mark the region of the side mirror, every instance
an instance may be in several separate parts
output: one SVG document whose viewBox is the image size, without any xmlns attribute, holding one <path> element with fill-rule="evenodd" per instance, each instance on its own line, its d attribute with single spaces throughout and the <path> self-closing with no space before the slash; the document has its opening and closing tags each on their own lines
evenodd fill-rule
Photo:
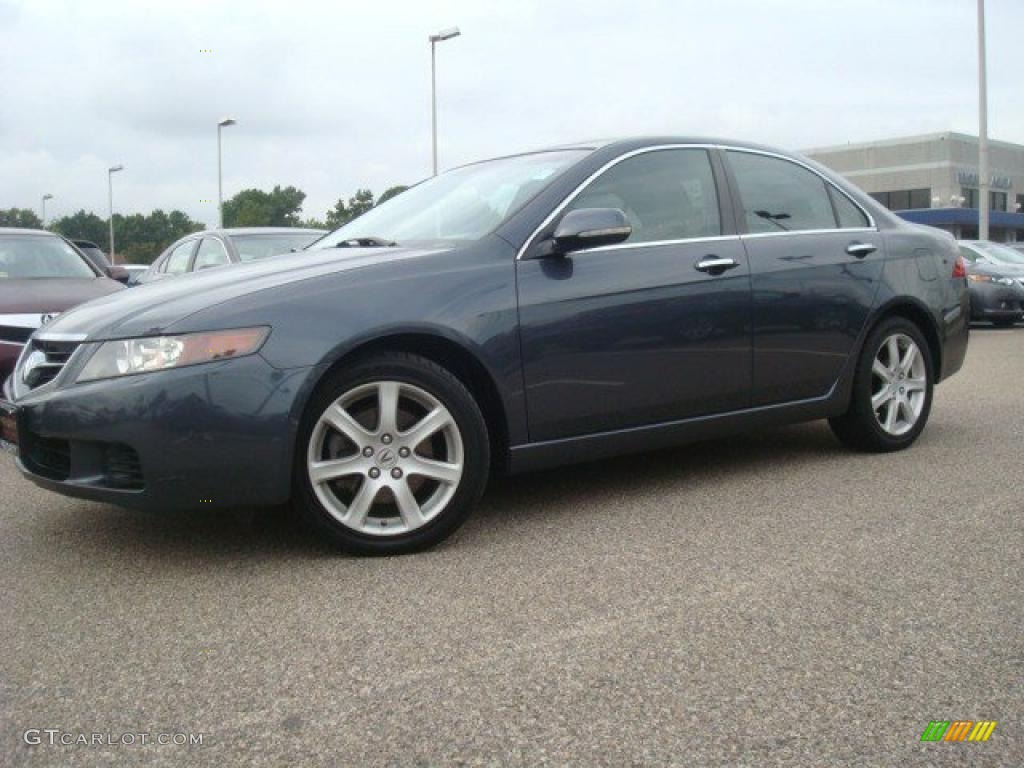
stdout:
<svg viewBox="0 0 1024 768">
<path fill-rule="evenodd" d="M 559 223 L 551 239 L 549 252 L 543 255 L 564 255 L 578 250 L 620 243 L 628 239 L 632 232 L 632 228 L 623 211 L 616 208 L 590 208 L 574 210 L 565 215 Z"/>
<path fill-rule="evenodd" d="M 121 266 L 113 265 L 108 268 L 108 276 L 112 279 L 125 284 L 129 281 L 131 275 L 129 271 Z"/>
</svg>

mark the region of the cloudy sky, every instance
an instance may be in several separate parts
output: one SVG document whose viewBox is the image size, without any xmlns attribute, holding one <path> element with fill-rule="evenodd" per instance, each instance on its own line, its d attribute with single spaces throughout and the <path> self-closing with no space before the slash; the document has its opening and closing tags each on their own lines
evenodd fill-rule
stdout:
<svg viewBox="0 0 1024 768">
<path fill-rule="evenodd" d="M 463 36 L 438 46 L 441 167 L 497 154 L 585 138 L 660 133 L 719 135 L 797 148 L 943 130 L 977 131 L 975 0 L 360 0 L 275 0 L 0 0 L 0 207 L 38 207 L 43 192 L 53 193 L 47 217 L 86 208 L 106 216 L 106 167 L 122 162 L 127 169 L 115 178 L 115 208 L 123 213 L 178 208 L 211 225 L 216 221 L 216 120 L 227 115 L 239 121 L 225 132 L 224 197 L 244 188 L 293 184 L 307 193 L 304 215 L 322 216 L 340 195 L 419 180 L 430 172 L 429 32 L 457 24 Z M 1024 22 L 1023 0 L 988 0 L 991 136 L 1024 144 L 1024 111 L 1019 48 Z"/>
</svg>

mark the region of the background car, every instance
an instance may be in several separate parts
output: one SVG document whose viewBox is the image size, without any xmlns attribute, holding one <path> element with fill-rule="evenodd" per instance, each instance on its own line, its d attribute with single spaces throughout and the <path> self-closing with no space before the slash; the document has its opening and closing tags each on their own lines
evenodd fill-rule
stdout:
<svg viewBox="0 0 1024 768">
<path fill-rule="evenodd" d="M 108 277 L 122 283 L 127 284 L 130 278 L 130 272 L 122 265 L 112 265 L 104 251 L 94 242 L 82 239 L 71 239 L 70 242 L 89 259 L 89 261 Z"/>
<path fill-rule="evenodd" d="M 85 256 L 61 236 L 41 230 L 0 228 L 0 384 L 7 378 L 30 335 L 53 316 L 85 301 L 121 290 L 125 286 L 108 278 Z"/>
<path fill-rule="evenodd" d="M 441 541 L 461 524 L 479 499 L 491 470 L 522 471 L 672 445 L 757 427 L 827 418 L 839 440 L 861 451 L 891 452 L 910 447 L 927 424 L 934 386 L 960 370 L 968 347 L 968 299 L 963 262 L 950 235 L 905 222 L 838 176 L 797 156 L 754 145 L 671 137 L 571 146 L 478 162 L 440 174 L 372 209 L 302 252 L 148 285 L 67 312 L 35 337 L 3 394 L 18 423 L 20 467 L 33 482 L 57 492 L 146 509 L 280 504 L 290 500 L 328 535 L 353 550 L 380 554 L 413 551 Z M 33 379 L 46 357 L 34 347 L 53 339 L 70 359 L 47 385 Z"/>
<path fill-rule="evenodd" d="M 273 227 L 252 227 L 209 230 L 188 235 L 169 246 L 135 282 L 142 284 L 209 268 L 253 261 L 302 249 L 328 233 L 324 230 L 301 228 Z"/>
<path fill-rule="evenodd" d="M 989 321 L 1000 327 L 1011 326 L 1024 318 L 1024 254 L 1008 246 L 987 241 L 959 241 L 960 251 L 967 267 L 971 309 L 971 319 L 977 321 Z"/>
</svg>

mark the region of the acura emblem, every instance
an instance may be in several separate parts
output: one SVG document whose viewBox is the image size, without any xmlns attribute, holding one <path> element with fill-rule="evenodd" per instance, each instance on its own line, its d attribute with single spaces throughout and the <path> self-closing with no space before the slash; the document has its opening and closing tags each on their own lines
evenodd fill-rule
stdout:
<svg viewBox="0 0 1024 768">
<path fill-rule="evenodd" d="M 40 316 L 40 326 L 44 325 L 48 323 L 58 316 L 59 313 L 55 312 L 51 312 L 49 313 L 45 313 Z"/>
</svg>

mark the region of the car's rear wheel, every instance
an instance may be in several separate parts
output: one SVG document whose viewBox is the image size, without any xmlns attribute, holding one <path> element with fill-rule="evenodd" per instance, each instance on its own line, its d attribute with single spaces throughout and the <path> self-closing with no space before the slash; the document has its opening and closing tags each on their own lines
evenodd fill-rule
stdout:
<svg viewBox="0 0 1024 768">
<path fill-rule="evenodd" d="M 387 353 L 360 361 L 333 374 L 319 388 L 304 417 L 295 469 L 298 499 L 308 517 L 347 549 L 370 554 L 396 554 L 426 549 L 447 537 L 464 521 L 482 493 L 488 473 L 489 447 L 485 421 L 471 394 L 453 374 L 429 360 L 405 353 Z"/>
<path fill-rule="evenodd" d="M 911 445 L 921 433 L 929 416 L 933 391 L 934 374 L 929 348 L 918 327 L 909 320 L 893 316 L 879 324 L 868 337 L 862 350 L 855 375 L 849 410 L 844 415 L 829 420 L 833 431 L 843 443 L 860 450 L 882 452 L 901 450 Z"/>
</svg>

